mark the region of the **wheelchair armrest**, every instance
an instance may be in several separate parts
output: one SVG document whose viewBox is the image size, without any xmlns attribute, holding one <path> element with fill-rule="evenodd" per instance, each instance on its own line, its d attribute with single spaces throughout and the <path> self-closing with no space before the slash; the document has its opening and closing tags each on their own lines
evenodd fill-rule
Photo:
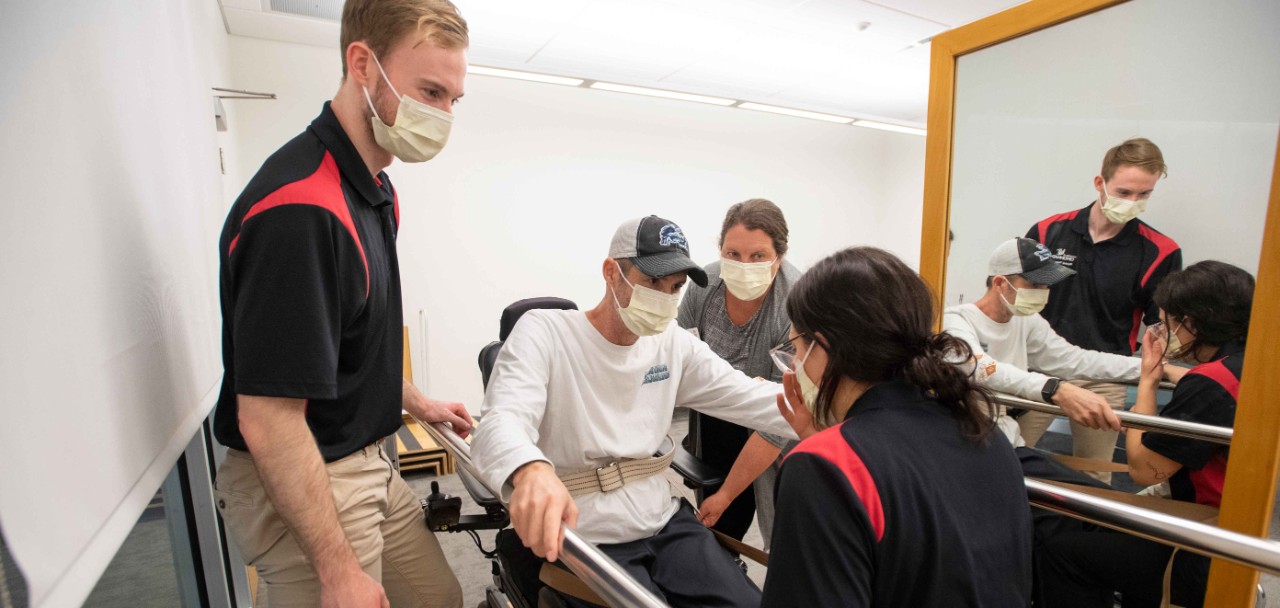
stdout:
<svg viewBox="0 0 1280 608">
<path fill-rule="evenodd" d="M 501 501 L 490 493 L 472 474 L 462 467 L 457 467 L 457 473 L 459 478 L 462 482 L 468 493 L 476 503 L 487 510 L 494 506 L 501 507 Z"/>
<path fill-rule="evenodd" d="M 677 444 L 673 448 L 675 452 L 671 467 L 685 479 L 687 484 L 693 487 L 699 487 L 714 486 L 722 484 L 724 480 L 724 474 L 692 455 L 682 446 Z"/>
</svg>

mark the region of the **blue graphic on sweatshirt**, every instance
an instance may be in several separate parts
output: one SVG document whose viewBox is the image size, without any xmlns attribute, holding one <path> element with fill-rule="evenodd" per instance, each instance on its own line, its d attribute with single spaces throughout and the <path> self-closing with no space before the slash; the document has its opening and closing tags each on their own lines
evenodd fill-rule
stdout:
<svg viewBox="0 0 1280 608">
<path fill-rule="evenodd" d="M 660 364 L 651 367 L 645 375 L 644 380 L 642 384 L 647 384 L 666 380 L 670 378 L 670 373 L 666 364 Z"/>
</svg>

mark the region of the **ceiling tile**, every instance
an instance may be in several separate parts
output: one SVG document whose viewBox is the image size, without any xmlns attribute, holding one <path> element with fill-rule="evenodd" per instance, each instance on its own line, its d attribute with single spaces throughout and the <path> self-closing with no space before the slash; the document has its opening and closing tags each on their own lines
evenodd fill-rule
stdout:
<svg viewBox="0 0 1280 608">
<path fill-rule="evenodd" d="M 904 12 L 945 24 L 951 28 L 958 27 L 1022 3 L 1024 0 L 875 0 L 875 4 L 880 4 Z"/>
</svg>

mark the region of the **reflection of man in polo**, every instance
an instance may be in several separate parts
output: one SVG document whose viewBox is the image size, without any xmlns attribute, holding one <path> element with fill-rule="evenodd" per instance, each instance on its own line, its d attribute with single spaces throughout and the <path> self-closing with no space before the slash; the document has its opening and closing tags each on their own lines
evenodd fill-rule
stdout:
<svg viewBox="0 0 1280 608">
<path fill-rule="evenodd" d="M 1071 344 L 1058 335 L 1038 313 L 1050 298 L 1050 286 L 1057 294 L 1057 286 L 1075 280 L 1075 272 L 1053 261 L 1051 253 L 1045 246 L 1029 239 L 1016 238 L 1000 243 L 989 260 L 987 292 L 977 301 L 947 308 L 944 315 L 944 331 L 968 342 L 977 359 L 976 373 L 990 389 L 1023 398 L 1059 405 L 1075 421 L 1090 428 L 1119 428 L 1118 420 L 1106 400 L 1091 391 L 1061 382 L 1059 377 L 1111 380 L 1137 380 L 1140 374 L 1139 358 L 1087 350 Z M 1022 445 L 1021 430 L 1016 422 L 1001 413 L 996 423 L 1016 447 Z"/>
<path fill-rule="evenodd" d="M 1053 254 L 1056 261 L 1078 273 L 1077 277 L 1054 290 L 1055 296 L 1042 313 L 1053 329 L 1069 342 L 1083 348 L 1128 356 L 1136 351 L 1142 325 L 1153 325 L 1159 318 L 1152 296 L 1161 279 L 1182 266 L 1182 254 L 1177 244 L 1136 217 L 1145 210 L 1158 180 L 1167 172 L 1161 150 L 1148 139 L 1135 138 L 1112 148 L 1105 154 L 1100 174 L 1093 179 L 1099 198 L 1082 209 L 1052 216 L 1034 224 L 1025 236 L 1043 243 Z M 1114 430 L 1093 431 L 1073 423 L 1072 431 L 1075 456 L 1110 460 L 1117 439 Z M 1023 435 L 1029 444 L 1037 442 L 1053 418 L 1046 414 L 1030 413 L 1021 420 Z M 1097 383 L 1082 385 L 1106 397 L 1113 408 L 1123 408 L 1127 389 L 1115 384 Z M 1109 474 L 1098 474 L 1098 478 L 1109 482 Z"/>
<path fill-rule="evenodd" d="M 560 550 L 560 522 L 566 523 L 620 564 L 636 580 L 674 605 L 759 606 L 760 592 L 695 516 L 691 505 L 673 497 L 663 473 L 668 463 L 653 456 L 665 439 L 676 405 L 688 407 L 755 429 L 796 437 L 777 409 L 778 384 L 749 379 L 674 322 L 680 292 L 687 278 L 705 286 L 706 273 L 688 257 L 687 243 L 678 225 L 655 216 L 625 222 L 617 231 L 601 270 L 606 289 L 599 304 L 591 310 L 532 310 L 520 318 L 498 357 L 484 398 L 483 421 L 473 444 L 473 456 L 487 482 L 509 499 L 512 522 L 522 542 L 537 554 L 555 562 Z M 619 466 L 633 473 L 614 475 Z"/>
</svg>

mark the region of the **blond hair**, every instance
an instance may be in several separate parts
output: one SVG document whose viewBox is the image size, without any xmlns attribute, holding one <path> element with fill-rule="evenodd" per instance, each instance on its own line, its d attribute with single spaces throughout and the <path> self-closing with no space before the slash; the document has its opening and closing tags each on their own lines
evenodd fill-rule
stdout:
<svg viewBox="0 0 1280 608">
<path fill-rule="evenodd" d="M 342 67 L 344 79 L 347 72 L 346 51 L 353 42 L 364 41 L 379 58 L 383 57 L 394 43 L 404 36 L 414 32 L 424 41 L 429 41 L 445 49 L 466 48 L 469 44 L 468 26 L 455 5 L 448 0 L 347 0 L 344 6 L 341 23 L 341 46 L 343 53 Z"/>
<path fill-rule="evenodd" d="M 1109 181 L 1121 166 L 1133 166 L 1150 173 L 1167 177 L 1167 170 L 1162 153 L 1158 146 L 1146 138 L 1135 138 L 1128 140 L 1117 146 L 1110 149 L 1104 156 L 1101 172 L 1104 181 Z"/>
</svg>

